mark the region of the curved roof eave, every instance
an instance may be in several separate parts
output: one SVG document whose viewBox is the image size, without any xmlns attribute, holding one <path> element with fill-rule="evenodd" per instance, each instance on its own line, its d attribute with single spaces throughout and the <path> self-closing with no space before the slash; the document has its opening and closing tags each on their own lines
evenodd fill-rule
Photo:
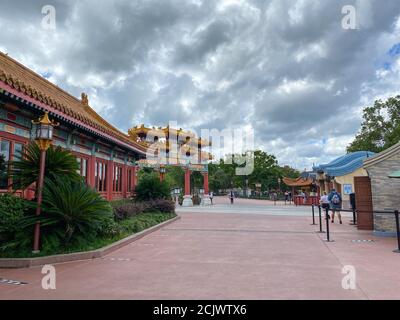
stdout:
<svg viewBox="0 0 400 320">
<path fill-rule="evenodd" d="M 370 157 L 374 155 L 374 152 L 364 151 L 359 151 L 342 156 L 334 160 L 328 164 L 315 167 L 315 171 L 323 172 L 330 176 L 343 176 L 351 173 L 363 167 L 364 161 L 365 159 Z"/>
</svg>

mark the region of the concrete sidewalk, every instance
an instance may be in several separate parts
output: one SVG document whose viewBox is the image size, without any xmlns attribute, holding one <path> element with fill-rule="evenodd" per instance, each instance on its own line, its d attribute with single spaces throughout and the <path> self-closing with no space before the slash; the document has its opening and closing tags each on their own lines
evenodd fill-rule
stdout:
<svg viewBox="0 0 400 320">
<path fill-rule="evenodd" d="M 336 242 L 326 243 L 323 235 L 316 234 L 317 226 L 311 226 L 310 216 L 268 214 L 236 213 L 215 213 L 212 207 L 200 213 L 181 213 L 182 219 L 150 235 L 99 260 L 57 265 L 57 290 L 47 292 L 41 288 L 41 268 L 18 270 L 0 270 L 0 278 L 28 282 L 25 286 L 8 285 L 0 284 L 0 299 L 400 299 L 400 255 L 392 252 L 396 247 L 396 240 L 376 238 L 368 232 L 360 232 L 348 225 L 349 217 L 345 221 L 345 225 L 332 225 L 332 237 Z M 357 290 L 344 290 L 342 286 L 342 268 L 347 265 L 353 265 L 357 273 Z M 356 240 L 374 240 L 374 242 L 361 242 Z M 242 203 L 243 207 L 250 205 Z"/>
</svg>

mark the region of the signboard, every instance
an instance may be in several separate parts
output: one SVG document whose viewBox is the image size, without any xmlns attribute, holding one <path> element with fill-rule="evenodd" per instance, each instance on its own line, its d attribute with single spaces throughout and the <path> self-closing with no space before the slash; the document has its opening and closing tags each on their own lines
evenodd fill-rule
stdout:
<svg viewBox="0 0 400 320">
<path fill-rule="evenodd" d="M 343 187 L 344 195 L 349 195 L 353 193 L 353 188 L 351 184 L 345 184 Z"/>
</svg>

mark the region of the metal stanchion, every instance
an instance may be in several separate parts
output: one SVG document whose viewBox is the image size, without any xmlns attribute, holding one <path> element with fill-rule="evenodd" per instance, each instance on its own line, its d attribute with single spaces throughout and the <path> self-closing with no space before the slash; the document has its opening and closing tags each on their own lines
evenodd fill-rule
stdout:
<svg viewBox="0 0 400 320">
<path fill-rule="evenodd" d="M 320 228 L 319 232 L 316 233 L 324 233 L 322 225 L 322 209 L 320 205 L 318 206 L 319 212 L 319 226 Z"/>
<path fill-rule="evenodd" d="M 313 203 L 312 205 L 312 215 L 313 223 L 310 225 L 316 225 L 315 220 L 315 207 Z"/>
<path fill-rule="evenodd" d="M 354 226 L 358 224 L 357 223 L 356 211 L 357 210 L 353 209 L 353 222 L 349 224 Z"/>
<path fill-rule="evenodd" d="M 327 207 L 326 210 L 326 226 L 327 240 L 325 241 L 329 242 L 333 242 L 330 238 L 330 231 L 329 226 L 330 220 L 329 211 L 329 207 Z"/>
<path fill-rule="evenodd" d="M 398 249 L 393 252 L 397 253 L 400 253 L 400 230 L 399 215 L 399 211 L 397 210 L 395 211 L 396 227 L 397 235 L 398 245 Z"/>
</svg>

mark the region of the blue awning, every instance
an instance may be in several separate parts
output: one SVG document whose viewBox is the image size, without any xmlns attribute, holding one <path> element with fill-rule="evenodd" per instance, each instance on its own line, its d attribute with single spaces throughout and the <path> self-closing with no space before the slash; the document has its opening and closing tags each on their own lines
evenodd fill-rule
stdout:
<svg viewBox="0 0 400 320">
<path fill-rule="evenodd" d="M 327 164 L 321 165 L 313 168 L 316 172 L 323 173 L 329 176 L 333 177 L 337 177 L 346 175 L 351 173 L 363 167 L 363 163 L 366 158 L 372 157 L 375 153 L 367 151 L 360 151 L 358 152 L 350 153 L 340 157 Z"/>
</svg>

